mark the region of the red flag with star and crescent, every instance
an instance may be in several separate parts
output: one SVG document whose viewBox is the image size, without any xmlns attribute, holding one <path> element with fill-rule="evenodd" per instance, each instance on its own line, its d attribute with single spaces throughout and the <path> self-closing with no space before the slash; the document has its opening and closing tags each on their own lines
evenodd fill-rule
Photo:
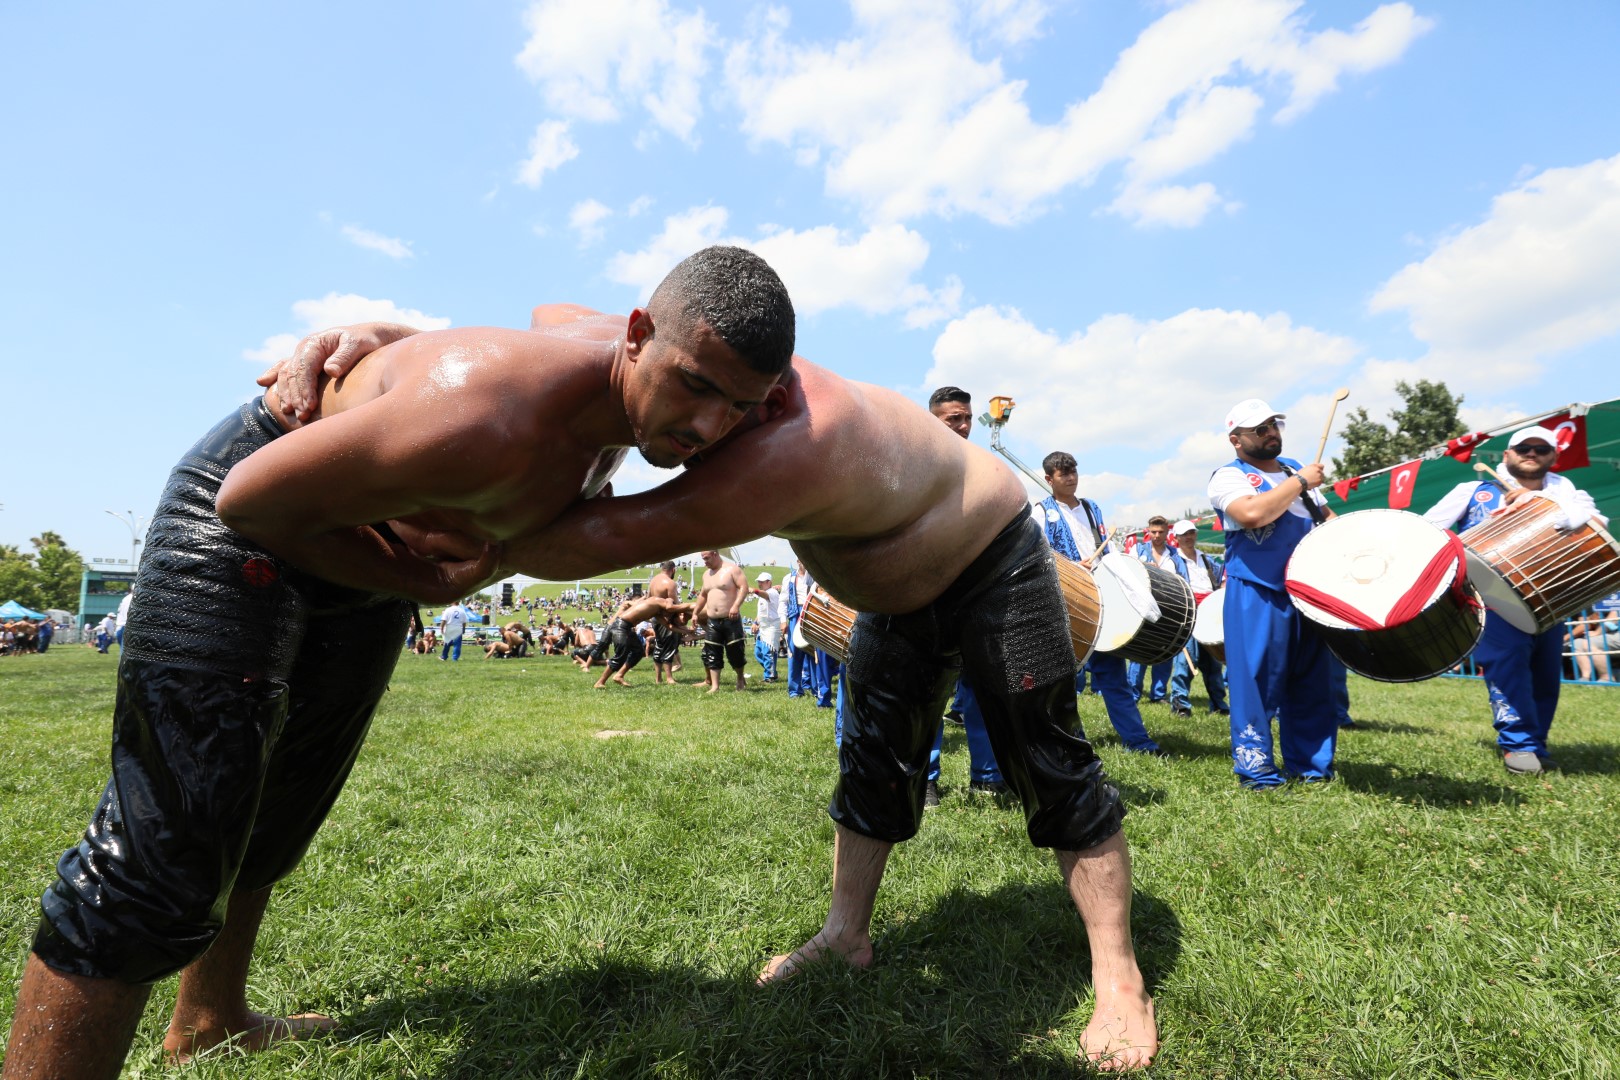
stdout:
<svg viewBox="0 0 1620 1080">
<path fill-rule="evenodd" d="M 1332 489 L 1341 502 L 1347 502 L 1349 494 L 1359 488 L 1361 477 L 1354 477 L 1335 481 Z"/>
<path fill-rule="evenodd" d="M 1446 453 L 1457 461 L 1465 464 L 1470 461 L 1475 448 L 1488 437 L 1485 432 L 1473 432 L 1448 440 L 1446 447 Z"/>
<path fill-rule="evenodd" d="M 1391 472 L 1388 506 L 1392 509 L 1408 509 L 1411 504 L 1414 488 L 1422 460 L 1418 459 L 1404 463 Z"/>
<path fill-rule="evenodd" d="M 1590 461 L 1587 442 L 1586 417 L 1572 417 L 1566 412 L 1541 420 L 1540 425 L 1552 431 L 1557 438 L 1559 453 L 1551 470 L 1561 472 L 1590 466 Z"/>
</svg>

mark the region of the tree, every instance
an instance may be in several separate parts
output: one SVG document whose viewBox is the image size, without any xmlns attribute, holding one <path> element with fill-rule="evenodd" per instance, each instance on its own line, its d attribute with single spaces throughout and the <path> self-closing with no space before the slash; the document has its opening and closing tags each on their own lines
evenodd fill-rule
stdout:
<svg viewBox="0 0 1620 1080">
<path fill-rule="evenodd" d="M 1464 433 L 1466 429 L 1457 413 L 1464 399 L 1461 395 L 1453 396 L 1444 383 L 1419 379 L 1415 386 L 1402 381 L 1395 385 L 1405 407 L 1391 410 L 1392 429 L 1370 418 L 1364 406 L 1354 409 L 1340 434 L 1345 441 L 1344 455 L 1334 459 L 1334 476 L 1350 477 L 1386 468 L 1417 457 L 1424 451 Z"/>
<path fill-rule="evenodd" d="M 71 611 L 77 610 L 83 573 L 85 566 L 84 560 L 77 552 L 60 543 L 43 546 L 37 556 L 37 564 L 41 602 L 44 606 Z"/>
<path fill-rule="evenodd" d="M 0 544 L 0 604 L 12 599 L 26 607 L 38 609 L 42 602 L 39 584 L 39 573 L 33 552 L 23 552 L 11 545 Z"/>
</svg>

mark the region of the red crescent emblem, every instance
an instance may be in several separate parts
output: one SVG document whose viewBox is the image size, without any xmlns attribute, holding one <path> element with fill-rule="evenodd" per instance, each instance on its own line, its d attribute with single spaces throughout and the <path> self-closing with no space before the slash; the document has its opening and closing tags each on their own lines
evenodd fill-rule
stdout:
<svg viewBox="0 0 1620 1080">
<path fill-rule="evenodd" d="M 1263 482 L 1262 477 L 1257 473 L 1246 473 L 1250 487 L 1259 488 Z"/>
</svg>

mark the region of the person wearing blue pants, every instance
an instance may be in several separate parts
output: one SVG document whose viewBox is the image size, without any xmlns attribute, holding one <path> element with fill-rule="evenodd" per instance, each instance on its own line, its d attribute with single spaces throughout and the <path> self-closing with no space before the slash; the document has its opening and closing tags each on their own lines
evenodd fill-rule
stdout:
<svg viewBox="0 0 1620 1080">
<path fill-rule="evenodd" d="M 1053 494 L 1038 504 L 1036 512 L 1045 529 L 1046 539 L 1056 554 L 1082 564 L 1090 571 L 1100 556 L 1107 552 L 1106 530 L 1099 506 L 1093 501 L 1076 497 L 1078 479 L 1076 458 L 1064 451 L 1054 451 L 1043 458 L 1043 471 Z M 1127 660 L 1112 653 L 1093 653 L 1088 663 L 1075 674 L 1076 694 L 1082 691 L 1088 669 L 1092 688 L 1102 697 L 1110 721 L 1128 751 L 1167 756 L 1145 729 L 1136 700 L 1127 683 Z"/>
<path fill-rule="evenodd" d="M 1536 774 L 1558 766 L 1548 754 L 1547 739 L 1558 701 L 1562 674 L 1563 624 L 1534 635 L 1518 629 L 1494 611 L 1488 611 L 1486 626 L 1472 657 L 1484 672 L 1498 745 L 1505 767 L 1513 773 Z M 1538 424 L 1511 434 L 1496 480 L 1472 481 L 1457 485 L 1423 516 L 1433 524 L 1465 531 L 1525 498 L 1544 497 L 1557 503 L 1562 513 L 1560 528 L 1576 529 L 1592 518 L 1605 523 L 1590 495 L 1553 471 L 1559 451 L 1558 434 Z"/>
<path fill-rule="evenodd" d="M 1209 711 L 1213 714 L 1227 714 L 1225 681 L 1221 663 L 1195 640 L 1190 640 L 1175 659 L 1171 683 L 1170 702 L 1173 715 L 1188 717 L 1192 715 L 1190 695 L 1192 672 L 1195 667 L 1202 676 L 1209 701 Z M 1179 571 L 1192 589 L 1195 603 L 1199 604 L 1224 583 L 1224 573 L 1209 556 L 1199 551 L 1196 546 L 1197 528 L 1193 521 L 1181 520 L 1173 528 L 1174 539 L 1180 558 Z"/>
<path fill-rule="evenodd" d="M 799 647 L 795 640 L 795 631 L 802 613 L 805 599 L 813 582 L 802 561 L 796 561 L 795 571 L 787 576 L 783 598 L 785 612 L 784 633 L 788 636 L 789 650 L 787 693 L 788 698 L 797 698 L 814 689 L 810 672 L 814 650 Z"/>
<path fill-rule="evenodd" d="M 762 666 L 762 682 L 771 683 L 775 681 L 777 668 L 777 652 L 782 632 L 780 592 L 774 587 L 772 575 L 767 572 L 762 572 L 758 575 L 756 587 L 750 590 L 758 599 L 758 609 L 756 619 L 757 635 L 754 653 L 756 661 Z"/>
<path fill-rule="evenodd" d="M 1185 579 L 1187 575 L 1180 551 L 1168 539 L 1170 522 L 1160 514 L 1149 519 L 1146 529 L 1149 544 L 1138 549 L 1137 556 L 1143 562 L 1167 571 L 1178 573 Z M 1149 685 L 1149 702 L 1153 703 L 1165 701 L 1169 695 L 1169 682 L 1174 667 L 1170 660 L 1151 665 L 1151 681 Z M 1144 676 L 1148 674 L 1148 666 L 1132 661 L 1128 668 L 1128 677 L 1131 690 L 1140 701 L 1144 685 Z"/>
<path fill-rule="evenodd" d="M 1307 782 L 1331 780 L 1338 725 L 1327 688 L 1330 678 L 1327 646 L 1294 608 L 1285 589 L 1284 575 L 1289 556 L 1316 523 L 1332 517 L 1316 489 L 1324 480 L 1320 463 L 1305 465 L 1280 457 L 1285 418 L 1259 399 L 1247 399 L 1227 413 L 1225 429 L 1238 457 L 1212 474 L 1208 492 L 1211 505 L 1223 515 L 1227 576 L 1223 614 L 1231 711 L 1230 724 L 1234 771 L 1245 789 L 1273 788 L 1293 777 Z M 1274 762 L 1271 722 L 1275 716 L 1283 769 Z"/>
<path fill-rule="evenodd" d="M 1336 722 L 1340 728 L 1352 728 L 1356 725 L 1350 714 L 1350 702 L 1348 684 L 1348 668 L 1330 651 L 1328 655 L 1329 675 L 1329 690 Z"/>
</svg>

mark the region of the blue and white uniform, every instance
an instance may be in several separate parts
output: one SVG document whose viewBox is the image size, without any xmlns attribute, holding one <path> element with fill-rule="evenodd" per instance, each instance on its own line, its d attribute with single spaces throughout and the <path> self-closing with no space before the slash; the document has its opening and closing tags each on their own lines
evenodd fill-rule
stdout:
<svg viewBox="0 0 1620 1080">
<path fill-rule="evenodd" d="M 1082 689 L 1085 676 L 1089 670 L 1093 689 L 1103 698 L 1108 717 L 1127 750 L 1154 754 L 1161 749 L 1145 729 L 1134 694 L 1128 688 L 1126 659 L 1115 654 L 1095 652 L 1076 678 L 1076 693 Z M 1100 548 L 1107 553 L 1106 528 L 1099 506 L 1093 501 L 1081 498 L 1078 507 L 1070 508 L 1049 496 L 1036 505 L 1035 512 L 1043 525 L 1048 543 L 1057 554 L 1079 563 Z"/>
<path fill-rule="evenodd" d="M 1162 559 L 1149 543 L 1138 549 L 1137 556 L 1143 563 L 1175 572 L 1185 579 L 1189 576 L 1179 549 L 1169 544 Z M 1149 684 L 1149 702 L 1163 702 L 1169 695 L 1168 681 L 1174 668 L 1171 660 L 1151 665 L 1151 680 Z M 1148 674 L 1146 667 L 1140 663 L 1133 661 L 1128 664 L 1127 677 L 1131 691 L 1140 699 L 1143 690 L 1144 676 Z"/>
<path fill-rule="evenodd" d="M 1211 505 L 1222 514 L 1226 549 L 1226 591 L 1223 611 L 1234 771 L 1246 787 L 1275 787 L 1291 777 L 1320 781 L 1331 778 L 1338 726 L 1329 694 L 1329 653 L 1323 641 L 1293 607 L 1285 588 L 1285 567 L 1295 547 L 1313 527 L 1312 516 L 1298 497 L 1278 518 L 1255 529 L 1244 529 L 1225 511 L 1237 499 L 1266 492 L 1291 478 L 1283 471 L 1267 472 L 1239 458 L 1214 472 L 1208 489 Z M 1283 766 L 1279 773 L 1273 758 L 1271 718 L 1275 716 Z M 1301 466 L 1292 459 L 1278 458 L 1278 463 L 1296 471 Z M 1320 492 L 1312 491 L 1306 495 L 1322 507 Z"/>
<path fill-rule="evenodd" d="M 1494 611 L 1487 611 L 1485 628 L 1472 656 L 1484 672 L 1498 746 L 1503 752 L 1528 752 L 1544 757 L 1547 753 L 1547 738 L 1558 703 L 1561 683 L 1564 625 L 1560 623 L 1539 634 L 1529 634 L 1514 627 Z M 1488 481 L 1472 481 L 1458 484 L 1423 516 L 1433 524 L 1461 532 L 1480 524 L 1504 505 L 1504 486 Z M 1540 496 L 1556 501 L 1564 512 L 1563 527 L 1579 527 L 1596 513 L 1592 498 L 1560 474 L 1546 473 Z"/>
<path fill-rule="evenodd" d="M 1200 647 L 1196 639 L 1191 639 L 1175 658 L 1170 685 L 1171 708 L 1191 712 L 1190 694 L 1192 671 L 1195 666 L 1203 677 L 1211 714 L 1226 712 L 1226 690 L 1221 663 Z M 1222 587 L 1223 571 L 1206 555 L 1200 551 L 1191 563 L 1182 555 L 1177 566 L 1197 597 L 1202 597 Z"/>
</svg>

